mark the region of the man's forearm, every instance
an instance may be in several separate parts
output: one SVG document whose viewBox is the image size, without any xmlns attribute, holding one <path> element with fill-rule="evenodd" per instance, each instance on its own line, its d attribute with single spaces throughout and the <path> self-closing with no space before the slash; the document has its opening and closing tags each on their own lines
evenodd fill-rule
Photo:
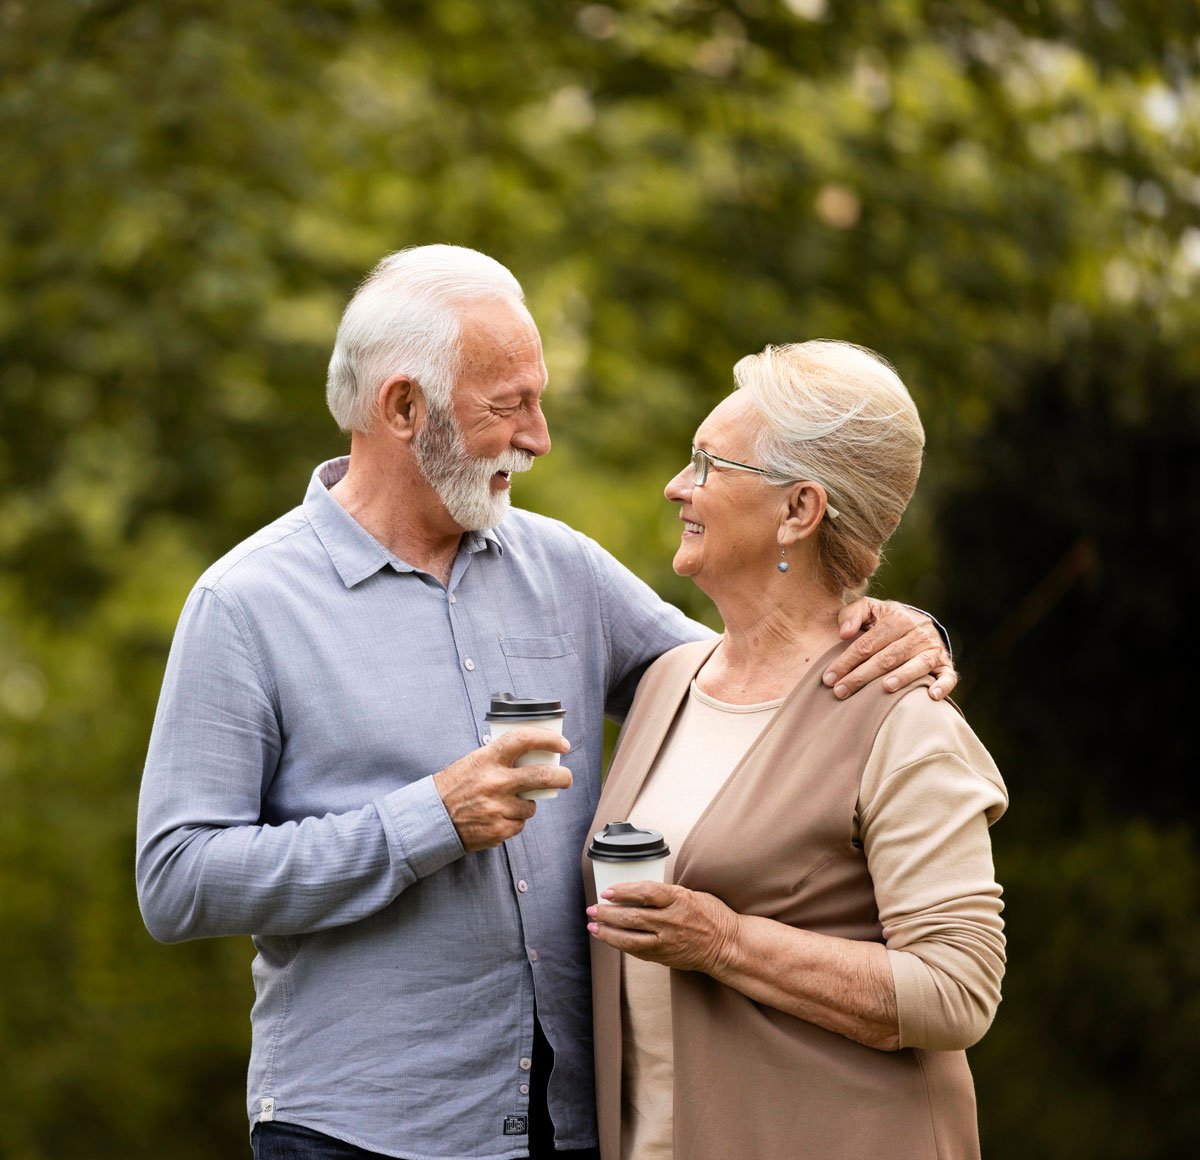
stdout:
<svg viewBox="0 0 1200 1160">
<path fill-rule="evenodd" d="M 139 826 L 137 881 L 139 901 L 148 930 L 162 942 L 233 934 L 295 935 L 355 922 L 378 911 L 414 882 L 462 855 L 463 849 L 429 777 L 353 812 L 273 825 L 159 824 L 145 816 Z"/>
</svg>

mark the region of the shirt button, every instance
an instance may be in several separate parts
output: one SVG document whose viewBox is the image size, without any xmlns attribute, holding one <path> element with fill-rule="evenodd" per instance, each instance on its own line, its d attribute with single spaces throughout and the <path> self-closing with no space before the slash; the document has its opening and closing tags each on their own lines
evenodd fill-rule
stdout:
<svg viewBox="0 0 1200 1160">
<path fill-rule="evenodd" d="M 485 733 L 481 735 L 481 744 L 489 744 L 492 740 L 492 735 Z"/>
<path fill-rule="evenodd" d="M 519 1088 L 520 1094 L 524 1095 L 528 1094 L 530 1089 L 528 1084 L 521 1084 Z"/>
<path fill-rule="evenodd" d="M 474 671 L 475 667 L 475 662 L 470 657 L 464 659 L 464 667 L 469 671 Z"/>
<path fill-rule="evenodd" d="M 528 953 L 529 961 L 534 962 L 538 961 L 538 953 L 536 949 L 530 948 Z"/>
<path fill-rule="evenodd" d="M 524 893 L 528 891 L 528 883 L 524 880 L 519 880 L 517 884 L 517 888 L 519 892 Z"/>
<path fill-rule="evenodd" d="M 531 1070 L 532 1062 L 530 1058 L 522 1058 L 519 1062 L 519 1066 L 521 1070 L 527 1071 Z"/>
<path fill-rule="evenodd" d="M 457 599 L 455 593 L 448 593 L 448 600 L 450 604 L 457 604 Z"/>
</svg>

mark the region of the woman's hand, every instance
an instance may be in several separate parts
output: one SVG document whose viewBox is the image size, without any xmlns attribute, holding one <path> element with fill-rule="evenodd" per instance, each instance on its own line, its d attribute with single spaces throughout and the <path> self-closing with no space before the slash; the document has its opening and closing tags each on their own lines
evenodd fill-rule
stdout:
<svg viewBox="0 0 1200 1160">
<path fill-rule="evenodd" d="M 819 934 L 766 918 L 739 915 L 714 896 L 673 885 L 645 881 L 619 885 L 603 892 L 614 904 L 587 907 L 588 929 L 596 939 L 639 958 L 682 970 L 701 971 L 754 1000 L 881 1051 L 899 1048 L 899 1028 L 892 971 L 886 946 Z"/>
<path fill-rule="evenodd" d="M 603 896 L 614 904 L 587 907 L 589 932 L 600 941 L 642 959 L 678 969 L 700 971 L 714 975 L 733 959 L 738 936 L 739 916 L 713 895 L 657 882 L 643 881 L 620 884 L 605 891 Z"/>
</svg>

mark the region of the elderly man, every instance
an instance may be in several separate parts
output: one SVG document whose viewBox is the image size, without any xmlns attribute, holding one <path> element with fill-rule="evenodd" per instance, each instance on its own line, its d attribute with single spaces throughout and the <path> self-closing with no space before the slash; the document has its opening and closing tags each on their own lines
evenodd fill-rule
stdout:
<svg viewBox="0 0 1200 1160">
<path fill-rule="evenodd" d="M 237 547 L 203 575 L 187 600 L 173 643 L 146 764 L 139 809 L 137 882 L 146 925 L 163 942 L 230 934 L 252 935 L 256 948 L 248 1109 L 256 1158 L 384 1156 L 423 1160 L 595 1154 L 587 953 L 578 857 L 600 788 L 603 712 L 623 716 L 644 666 L 670 647 L 706 635 L 589 539 L 552 520 L 509 508 L 510 479 L 551 448 L 540 402 L 547 378 L 538 334 L 513 275 L 489 257 L 457 247 L 425 246 L 390 256 L 365 281 L 344 313 L 329 371 L 328 400 L 335 419 L 352 434 L 350 455 L 317 468 L 302 504 Z M 831 674 L 847 692 L 889 668 L 899 683 L 935 670 L 940 694 L 955 677 L 927 620 L 900 608 L 856 605 L 846 614 L 846 636 L 875 616 L 856 659 L 888 646 L 853 674 Z M 493 692 L 560 698 L 569 741 L 526 727 L 491 741 L 484 718 Z M 562 766 L 513 764 L 533 748 L 564 753 Z M 519 793 L 549 786 L 564 791 L 536 805 Z"/>
</svg>

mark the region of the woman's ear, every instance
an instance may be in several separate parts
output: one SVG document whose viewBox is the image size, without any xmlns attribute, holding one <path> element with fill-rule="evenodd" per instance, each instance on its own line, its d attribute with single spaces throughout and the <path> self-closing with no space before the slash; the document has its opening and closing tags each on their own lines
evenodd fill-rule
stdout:
<svg viewBox="0 0 1200 1160">
<path fill-rule="evenodd" d="M 779 529 L 779 541 L 782 546 L 790 546 L 813 535 L 824 517 L 827 505 L 826 493 L 822 485 L 809 481 L 803 481 L 791 485 L 786 493 L 787 509 Z"/>
</svg>

